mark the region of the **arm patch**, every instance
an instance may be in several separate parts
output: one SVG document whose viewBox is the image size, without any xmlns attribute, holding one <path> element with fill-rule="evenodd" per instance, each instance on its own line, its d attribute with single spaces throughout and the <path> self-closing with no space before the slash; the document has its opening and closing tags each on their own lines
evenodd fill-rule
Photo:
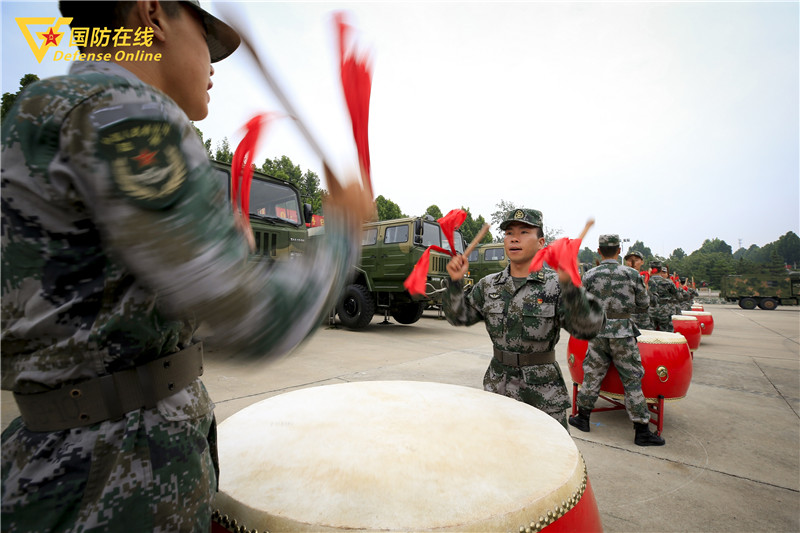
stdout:
<svg viewBox="0 0 800 533">
<path fill-rule="evenodd" d="M 143 208 L 154 210 L 164 209 L 175 203 L 182 195 L 188 174 L 186 159 L 180 148 L 181 136 L 176 126 L 167 121 L 150 119 L 127 119 L 102 128 L 98 133 L 98 156 L 109 163 L 111 178 L 117 191 L 123 196 Z"/>
</svg>

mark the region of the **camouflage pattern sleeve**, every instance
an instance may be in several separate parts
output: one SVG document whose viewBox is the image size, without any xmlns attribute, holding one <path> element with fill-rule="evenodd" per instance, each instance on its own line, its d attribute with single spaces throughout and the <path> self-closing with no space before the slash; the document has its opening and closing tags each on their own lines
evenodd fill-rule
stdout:
<svg viewBox="0 0 800 533">
<path fill-rule="evenodd" d="M 448 285 L 443 300 L 443 307 L 446 319 L 451 325 L 458 326 L 467 326 L 472 325 L 484 319 L 483 315 L 479 311 L 483 303 L 484 285 L 482 282 L 487 278 L 483 278 L 473 287 L 465 291 L 463 281 L 456 281 L 448 280 Z"/>
<path fill-rule="evenodd" d="M 573 336 L 579 339 L 586 340 L 592 339 L 604 328 L 606 320 L 605 313 L 601 301 L 587 292 L 584 288 L 575 286 L 571 282 L 561 283 L 561 299 L 559 307 L 559 313 L 561 320 L 561 325 Z"/>
<path fill-rule="evenodd" d="M 636 313 L 644 313 L 648 311 L 650 303 L 650 296 L 644 284 L 643 278 L 636 273 L 636 278 L 634 282 L 635 287 L 634 291 L 635 295 L 635 299 Z"/>
</svg>

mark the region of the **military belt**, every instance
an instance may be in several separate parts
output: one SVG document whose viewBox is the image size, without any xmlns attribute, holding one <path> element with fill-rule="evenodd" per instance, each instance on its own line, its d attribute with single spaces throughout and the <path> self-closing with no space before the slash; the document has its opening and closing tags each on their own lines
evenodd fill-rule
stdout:
<svg viewBox="0 0 800 533">
<path fill-rule="evenodd" d="M 555 363 L 555 350 L 535 353 L 518 353 L 505 351 L 494 348 L 494 358 L 506 365 L 516 367 Z"/>
<path fill-rule="evenodd" d="M 119 419 L 126 413 L 138 409 L 155 407 L 156 403 L 184 389 L 203 373 L 203 361 L 202 342 L 180 351 L 133 368 L 63 386 L 55 390 L 32 394 L 14 394 L 22 419 L 29 430 L 38 432 L 63 430 L 86 426 L 109 420 Z"/>
<path fill-rule="evenodd" d="M 624 313 L 606 312 L 606 317 L 609 319 L 628 319 L 631 317 L 631 313 Z"/>
</svg>

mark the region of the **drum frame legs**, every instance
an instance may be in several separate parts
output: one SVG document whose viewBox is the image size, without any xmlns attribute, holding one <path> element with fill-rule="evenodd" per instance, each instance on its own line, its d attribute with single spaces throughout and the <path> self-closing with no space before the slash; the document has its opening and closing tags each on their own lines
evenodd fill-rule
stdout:
<svg viewBox="0 0 800 533">
<path fill-rule="evenodd" d="M 663 430 L 665 397 L 660 394 L 655 402 L 647 400 L 647 406 L 652 415 L 656 415 L 650 417 L 650 423 L 655 425 L 657 429 L 656 434 L 660 436 Z M 625 410 L 625 406 L 623 402 L 605 395 L 601 391 L 598 397 L 614 405 L 611 407 L 594 407 L 591 412 L 597 412 L 621 410 Z M 573 386 L 572 409 L 571 416 L 575 416 L 578 411 L 577 402 L 576 404 L 579 387 L 579 383 L 573 382 Z"/>
</svg>

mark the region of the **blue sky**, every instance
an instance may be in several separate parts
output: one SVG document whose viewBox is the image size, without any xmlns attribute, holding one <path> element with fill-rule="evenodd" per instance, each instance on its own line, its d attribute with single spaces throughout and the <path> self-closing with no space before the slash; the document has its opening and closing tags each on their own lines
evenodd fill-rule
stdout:
<svg viewBox="0 0 800 533">
<path fill-rule="evenodd" d="M 363 43 L 375 57 L 370 119 L 370 141 L 375 192 L 395 201 L 406 214 L 418 214 L 434 203 L 444 212 L 463 205 L 488 219 L 500 200 L 543 210 L 545 224 L 576 237 L 590 216 L 598 221 L 584 242 L 595 249 L 598 235 L 611 232 L 643 243 L 665 257 L 678 247 L 690 254 L 708 238 L 721 238 L 733 247 L 767 244 L 790 230 L 800 234 L 800 53 L 800 14 L 797 2 L 455 2 L 236 2 L 223 6 L 203 2 L 212 12 L 238 15 L 340 173 L 355 167 L 355 152 L 337 77 L 331 15 L 334 9 L 347 9 Z M 234 145 L 241 137 L 240 127 L 255 113 L 281 110 L 243 49 L 216 66 L 209 118 L 196 124 L 215 143 L 226 136 Z M 13 19 L 22 16 L 58 16 L 57 2 L 2 2 L 2 92 L 16 92 L 20 76 L 31 71 L 41 77 L 64 73 L 69 65 L 47 58 L 38 64 Z M 284 155 L 319 174 L 320 162 L 298 134 L 290 119 L 274 123 L 257 159 Z"/>
</svg>

